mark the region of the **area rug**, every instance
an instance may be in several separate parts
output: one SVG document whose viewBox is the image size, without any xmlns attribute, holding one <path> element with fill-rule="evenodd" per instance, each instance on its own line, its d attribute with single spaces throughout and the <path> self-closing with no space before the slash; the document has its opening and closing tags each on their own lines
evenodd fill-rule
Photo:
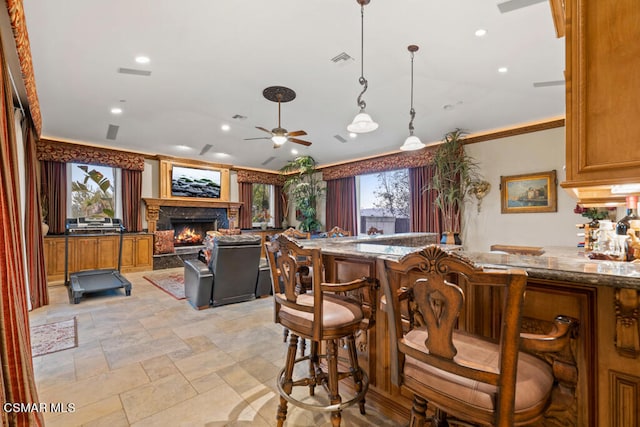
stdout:
<svg viewBox="0 0 640 427">
<path fill-rule="evenodd" d="M 38 325 L 30 327 L 31 337 L 32 357 L 35 357 L 77 347 L 77 322 L 75 317 L 68 320 L 60 321 L 42 325 Z"/>
<path fill-rule="evenodd" d="M 184 281 L 183 272 L 164 272 L 160 271 L 158 272 L 150 273 L 144 276 L 144 278 L 157 287 L 175 298 L 179 300 L 185 299 Z"/>
</svg>

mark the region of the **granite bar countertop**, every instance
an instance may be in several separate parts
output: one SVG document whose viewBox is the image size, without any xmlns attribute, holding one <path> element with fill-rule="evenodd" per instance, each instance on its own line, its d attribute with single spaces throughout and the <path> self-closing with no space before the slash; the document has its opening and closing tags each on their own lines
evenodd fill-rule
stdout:
<svg viewBox="0 0 640 427">
<path fill-rule="evenodd" d="M 572 282 L 578 284 L 632 288 L 640 291 L 640 263 L 599 260 L 592 260 L 586 257 L 581 248 L 569 247 L 544 247 L 545 254 L 538 256 L 463 251 L 461 247 L 442 245 L 445 250 L 455 250 L 479 265 L 498 268 L 511 267 L 523 268 L 533 278 Z M 324 253 L 330 255 L 374 259 L 379 257 L 387 259 L 397 259 L 426 245 L 437 243 L 437 235 L 433 233 L 405 233 L 394 235 L 361 236 L 305 240 L 299 241 L 304 247 L 321 248 Z"/>
</svg>

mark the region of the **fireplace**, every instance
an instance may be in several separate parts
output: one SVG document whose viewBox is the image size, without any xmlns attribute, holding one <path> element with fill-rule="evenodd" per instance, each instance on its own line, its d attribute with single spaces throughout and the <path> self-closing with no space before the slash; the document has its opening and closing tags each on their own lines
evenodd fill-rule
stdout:
<svg viewBox="0 0 640 427">
<path fill-rule="evenodd" d="M 172 227 L 174 230 L 174 246 L 177 247 L 187 246 L 202 245 L 207 231 L 213 230 L 217 230 L 217 218 L 189 219 L 175 218 L 171 220 Z"/>
<path fill-rule="evenodd" d="M 146 219 L 148 223 L 148 231 L 153 233 L 158 230 L 167 230 L 174 229 L 172 222 L 176 222 L 180 219 L 187 221 L 202 220 L 206 220 L 211 223 L 210 228 L 204 231 L 223 228 L 233 228 L 237 227 L 238 221 L 238 212 L 243 203 L 237 202 L 223 202 L 192 200 L 185 200 L 163 199 L 144 198 L 146 206 Z M 215 220 L 216 226 L 212 226 Z"/>
</svg>

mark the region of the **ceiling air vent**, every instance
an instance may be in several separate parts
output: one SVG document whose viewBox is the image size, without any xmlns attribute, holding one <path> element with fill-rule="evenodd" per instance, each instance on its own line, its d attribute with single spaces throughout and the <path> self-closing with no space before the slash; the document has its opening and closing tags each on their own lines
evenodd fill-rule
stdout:
<svg viewBox="0 0 640 427">
<path fill-rule="evenodd" d="M 275 159 L 277 157 L 271 156 L 261 163 L 262 165 L 266 165 Z"/>
<path fill-rule="evenodd" d="M 505 13 L 509 12 L 526 7 L 539 3 L 545 2 L 548 0 L 509 0 L 501 3 L 497 5 L 501 13 Z"/>
<path fill-rule="evenodd" d="M 210 144 L 205 144 L 202 149 L 200 153 L 201 156 L 207 153 L 213 146 Z"/>
<path fill-rule="evenodd" d="M 564 80 L 558 80 L 556 81 L 551 81 L 535 82 L 533 83 L 533 87 L 538 88 L 543 87 L 560 86 L 564 86 L 565 84 Z"/>
<path fill-rule="evenodd" d="M 338 134 L 337 134 L 335 135 L 334 136 L 335 140 L 336 139 L 342 143 L 346 143 L 348 141 L 345 138 Z"/>
<path fill-rule="evenodd" d="M 341 52 L 341 53 L 337 55 L 332 58 L 331 59 L 332 62 L 337 63 L 341 62 L 345 62 L 349 60 L 353 60 L 353 57 L 352 57 L 348 54 L 345 52 Z"/>
<path fill-rule="evenodd" d="M 116 139 L 119 128 L 119 126 L 111 124 L 109 124 L 106 136 L 106 139 L 113 140 L 115 140 Z"/>
<path fill-rule="evenodd" d="M 232 119 L 241 120 L 246 120 L 247 118 L 247 116 L 245 116 L 238 114 L 236 114 L 232 116 Z"/>
<path fill-rule="evenodd" d="M 118 73 L 135 75 L 144 76 L 149 76 L 151 75 L 151 71 L 142 70 L 127 68 L 122 68 L 122 67 L 118 69 Z"/>
</svg>

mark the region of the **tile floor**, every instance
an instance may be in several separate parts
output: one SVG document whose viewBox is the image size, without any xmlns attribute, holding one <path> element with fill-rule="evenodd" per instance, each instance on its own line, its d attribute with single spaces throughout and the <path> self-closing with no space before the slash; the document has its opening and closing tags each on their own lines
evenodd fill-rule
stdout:
<svg viewBox="0 0 640 427">
<path fill-rule="evenodd" d="M 272 298 L 266 298 L 199 311 L 193 309 L 186 300 L 176 300 L 143 279 L 144 273 L 131 273 L 125 275 L 132 283 L 132 295 L 125 298 L 123 290 L 85 296 L 79 304 L 69 304 L 65 286 L 50 287 L 51 305 L 30 312 L 30 322 L 34 325 L 78 317 L 78 347 L 34 358 L 34 368 L 40 402 L 73 403 L 76 412 L 44 414 L 47 427 L 98 426 L 118 427 L 123 426 L 274 426 L 278 401 L 274 378 L 283 365 L 286 346 L 282 339 L 282 327 L 273 323 Z M 346 409 L 343 414 L 342 426 L 401 426 L 367 405 L 367 416 L 360 415 L 357 406 Z M 285 426 L 331 426 L 328 414 L 307 411 L 289 405 L 289 412 Z"/>
</svg>

